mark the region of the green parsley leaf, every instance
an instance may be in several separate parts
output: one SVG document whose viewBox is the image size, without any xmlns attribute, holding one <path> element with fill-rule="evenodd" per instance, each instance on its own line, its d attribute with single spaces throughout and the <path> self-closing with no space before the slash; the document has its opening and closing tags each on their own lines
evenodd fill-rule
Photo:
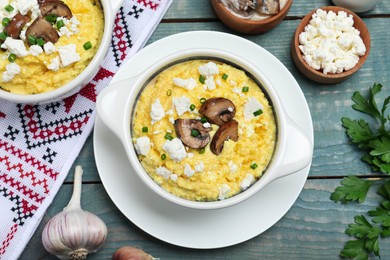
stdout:
<svg viewBox="0 0 390 260">
<path fill-rule="evenodd" d="M 355 176 L 349 176 L 344 178 L 341 182 L 342 186 L 337 187 L 336 189 L 331 195 L 330 199 L 336 202 L 342 202 L 357 201 L 360 203 L 364 202 L 365 199 L 372 182 L 361 179 Z"/>
<path fill-rule="evenodd" d="M 390 138 L 386 137 L 382 137 L 382 138 L 375 139 L 371 141 L 370 140 L 369 146 L 374 149 L 370 152 L 370 155 L 375 156 L 380 156 L 381 159 L 385 162 L 390 163 Z"/>
<path fill-rule="evenodd" d="M 369 125 L 365 120 L 361 119 L 359 121 L 350 119 L 345 117 L 343 117 L 341 121 L 342 121 L 342 126 L 347 129 L 346 130 L 347 135 L 350 137 L 352 142 L 355 143 L 362 144 L 362 148 L 366 148 L 368 144 L 364 143 L 367 141 L 371 140 L 373 136 L 372 130 L 371 129 Z"/>
<path fill-rule="evenodd" d="M 379 111 L 374 97 L 377 94 L 381 91 L 382 85 L 377 83 L 376 82 L 370 90 L 370 94 L 368 98 L 364 98 L 361 93 L 357 91 L 353 93 L 352 100 L 356 103 L 351 107 L 356 110 L 367 114 L 375 118 L 379 119 L 381 118 L 381 114 Z"/>
<path fill-rule="evenodd" d="M 351 258 L 362 260 L 364 260 L 368 259 L 368 255 L 365 249 L 365 245 L 364 240 L 349 240 L 345 245 L 340 254 L 342 257 Z"/>
<path fill-rule="evenodd" d="M 349 248 L 361 253 L 362 248 L 367 252 L 362 254 L 362 256 L 367 255 L 372 252 L 377 256 L 379 256 L 379 246 L 378 239 L 382 231 L 380 227 L 376 225 L 371 225 L 366 218 L 362 215 L 357 215 L 359 216 L 355 216 L 354 221 L 356 223 L 349 224 L 348 228 L 346 229 L 345 233 L 356 238 L 362 242 L 357 242 L 349 244 Z M 352 245 L 356 248 L 351 247 Z M 347 242 L 346 246 L 349 243 Z M 360 258 L 355 258 L 358 259 Z"/>
</svg>

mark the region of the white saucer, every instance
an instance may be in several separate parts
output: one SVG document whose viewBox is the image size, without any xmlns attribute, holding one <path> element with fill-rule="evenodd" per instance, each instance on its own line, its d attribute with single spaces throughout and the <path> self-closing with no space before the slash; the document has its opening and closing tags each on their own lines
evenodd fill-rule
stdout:
<svg viewBox="0 0 390 260">
<path fill-rule="evenodd" d="M 94 133 L 94 146 L 95 158 L 100 177 L 107 192 L 120 211 L 131 221 L 140 228 L 151 235 L 168 243 L 183 247 L 203 249 L 219 248 L 234 245 L 252 238 L 262 233 L 276 223 L 291 207 L 299 195 L 305 183 L 310 169 L 310 165 L 300 171 L 272 182 L 254 196 L 242 203 L 228 208 L 208 211 L 204 210 L 195 210 L 179 206 L 161 198 L 147 188 L 135 174 L 131 172 L 128 160 L 120 142 L 97 116 Z M 259 67 L 271 83 L 275 85 L 289 115 L 301 128 L 313 142 L 313 128 L 309 108 L 302 92 L 296 81 L 283 64 L 268 52 L 259 46 L 251 42 L 233 35 L 223 33 L 198 31 L 178 34 L 162 39 L 146 47 L 129 60 L 117 73 L 112 82 L 120 81 L 136 75 L 146 69 L 148 65 L 169 54 L 190 48 L 212 48 L 236 53 Z"/>
</svg>

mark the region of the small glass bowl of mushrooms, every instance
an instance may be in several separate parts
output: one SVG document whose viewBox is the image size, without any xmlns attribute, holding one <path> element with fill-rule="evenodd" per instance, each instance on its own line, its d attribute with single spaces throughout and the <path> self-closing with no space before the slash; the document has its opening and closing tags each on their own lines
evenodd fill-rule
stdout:
<svg viewBox="0 0 390 260">
<path fill-rule="evenodd" d="M 211 3 L 214 10 L 219 19 L 226 25 L 235 31 L 247 34 L 257 34 L 266 32 L 277 26 L 286 16 L 294 0 L 211 0 Z"/>
</svg>

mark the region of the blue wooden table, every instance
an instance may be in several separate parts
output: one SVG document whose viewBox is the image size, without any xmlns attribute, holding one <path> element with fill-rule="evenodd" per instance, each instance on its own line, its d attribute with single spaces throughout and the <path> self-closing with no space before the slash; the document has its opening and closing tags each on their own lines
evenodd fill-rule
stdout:
<svg viewBox="0 0 390 260">
<path fill-rule="evenodd" d="M 369 178 L 384 178 L 384 176 L 373 172 L 360 158 L 362 154 L 347 138 L 340 120 L 344 115 L 356 119 L 361 115 L 352 109 L 351 95 L 355 91 L 365 92 L 376 82 L 383 83 L 382 98 L 390 95 L 390 53 L 389 49 L 390 37 L 389 23 L 390 19 L 390 1 L 384 0 L 376 9 L 361 15 L 371 34 L 372 48 L 369 58 L 362 68 L 351 78 L 337 85 L 322 85 L 305 78 L 294 65 L 290 55 L 290 43 L 296 28 L 303 16 L 315 8 L 333 4 L 327 0 L 295 0 L 292 7 L 284 21 L 273 30 L 261 35 L 241 35 L 229 29 L 217 19 L 208 0 L 174 0 L 163 20 L 151 37 L 148 44 L 175 33 L 198 30 L 220 31 L 235 34 L 254 42 L 267 50 L 280 60 L 291 72 L 298 82 L 307 100 L 313 120 L 315 142 L 313 162 L 308 179 L 301 194 L 287 214 L 272 227 L 263 233 L 243 243 L 225 248 L 209 250 L 200 250 L 183 248 L 165 243 L 147 234 L 138 228 L 117 209 L 106 192 L 100 180 L 94 158 L 92 134 L 74 164 L 84 167 L 82 202 L 83 208 L 100 216 L 108 226 L 109 234 L 105 245 L 98 253 L 90 255 L 89 259 L 110 259 L 117 248 L 128 245 L 139 247 L 156 257 L 164 259 L 337 259 L 344 243 L 350 238 L 343 233 L 348 224 L 353 222 L 353 217 L 377 206 L 379 200 L 373 188 L 370 192 L 364 204 L 351 204 L 345 205 L 332 202 L 329 198 L 343 177 L 351 174 Z M 45 251 L 41 242 L 41 234 L 44 226 L 50 218 L 63 209 L 70 199 L 73 183 L 73 167 L 67 178 L 21 257 L 21 259 L 56 259 Z M 380 240 L 381 259 L 390 259 L 390 238 Z"/>
</svg>

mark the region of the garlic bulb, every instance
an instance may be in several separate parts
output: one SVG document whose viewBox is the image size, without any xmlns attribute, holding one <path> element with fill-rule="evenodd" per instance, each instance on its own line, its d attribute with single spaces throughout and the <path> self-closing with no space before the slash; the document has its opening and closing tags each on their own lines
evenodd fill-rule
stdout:
<svg viewBox="0 0 390 260">
<path fill-rule="evenodd" d="M 82 170 L 81 166 L 76 166 L 74 180 L 73 194 L 68 204 L 63 211 L 54 216 L 46 225 L 42 234 L 42 241 L 44 246 L 47 251 L 61 259 L 86 259 L 86 256 L 90 253 L 96 252 L 104 243 L 107 235 L 107 228 L 104 222 L 97 216 L 87 211 L 82 210 L 80 203 L 82 179 Z"/>
</svg>

